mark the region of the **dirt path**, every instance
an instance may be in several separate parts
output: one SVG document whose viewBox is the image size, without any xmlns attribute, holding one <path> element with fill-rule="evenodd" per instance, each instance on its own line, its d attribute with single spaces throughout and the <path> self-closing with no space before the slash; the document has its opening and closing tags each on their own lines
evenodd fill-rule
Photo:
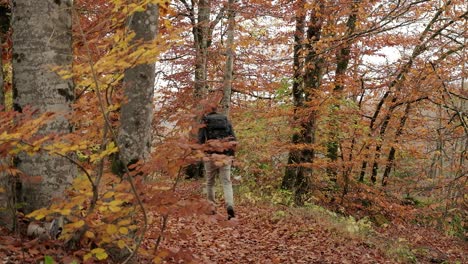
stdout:
<svg viewBox="0 0 468 264">
<path fill-rule="evenodd" d="M 183 255 L 191 255 L 196 263 L 395 263 L 387 260 L 382 252 L 374 246 L 357 237 L 344 236 L 337 230 L 331 229 L 318 222 L 314 217 L 305 215 L 284 209 L 267 205 L 252 204 L 242 202 L 236 206 L 237 219 L 228 221 L 226 213 L 223 207 L 218 204 L 215 215 L 203 214 L 169 221 L 168 233 L 175 234 L 183 230 L 184 236 L 175 235 L 165 240 L 162 245 L 173 253 L 177 252 Z M 202 187 L 200 182 L 187 182 L 180 188 L 191 193 Z"/>
</svg>

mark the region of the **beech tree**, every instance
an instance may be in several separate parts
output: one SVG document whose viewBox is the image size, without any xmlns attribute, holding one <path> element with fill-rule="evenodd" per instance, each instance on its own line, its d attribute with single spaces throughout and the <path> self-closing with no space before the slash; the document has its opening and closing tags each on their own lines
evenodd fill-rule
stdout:
<svg viewBox="0 0 468 264">
<path fill-rule="evenodd" d="M 36 110 L 38 115 L 50 112 L 55 114 L 52 120 L 43 125 L 38 133 L 44 135 L 52 133 L 59 134 L 71 132 L 72 128 L 67 120 L 74 98 L 74 85 L 70 79 L 63 79 L 56 73 L 52 71 L 52 65 L 70 69 L 72 64 L 71 13 L 72 1 L 58 1 L 48 0 L 44 1 L 24 0 L 14 1 L 12 13 L 13 43 L 13 83 L 14 109 L 20 112 L 26 107 L 31 107 Z M 66 158 L 55 156 L 42 152 L 29 156 L 23 153 L 18 155 L 15 160 L 17 167 L 25 174 L 29 176 L 40 176 L 42 180 L 38 181 L 24 176 L 21 188 L 20 201 L 26 204 L 24 210 L 28 212 L 48 205 L 51 198 L 61 194 L 71 181 L 75 173 L 75 167 Z"/>
<path fill-rule="evenodd" d="M 223 111 L 228 116 L 230 107 L 232 91 L 234 55 L 234 42 L 235 20 L 236 13 L 235 10 L 235 0 L 229 0 L 227 4 L 227 19 L 228 27 L 227 25 L 226 54 L 226 59 L 224 71 L 223 82 L 223 95 L 222 99 L 221 104 Z"/>
<path fill-rule="evenodd" d="M 124 82 L 124 100 L 121 106 L 121 112 L 119 132 L 119 144 L 121 148 L 121 154 L 127 163 L 131 163 L 148 158 L 151 146 L 151 123 L 153 116 L 153 100 L 155 76 L 155 63 L 139 64 L 125 71 Z M 137 12 L 129 18 L 129 29 L 135 33 L 131 44 L 141 42 L 150 42 L 154 40 L 158 33 L 159 6 L 156 4 L 148 4 L 145 11 Z"/>
<path fill-rule="evenodd" d="M 308 192 L 310 179 L 312 176 L 312 164 L 314 159 L 315 153 L 314 149 L 317 120 L 317 111 L 310 104 L 316 99 L 317 91 L 320 87 L 323 71 L 323 58 L 317 51 L 316 43 L 320 40 L 322 31 L 323 18 L 318 15 L 323 9 L 323 5 L 319 4 L 309 12 L 309 19 L 305 22 L 304 6 L 306 1 L 298 1 L 299 7 L 297 7 L 294 58 L 295 70 L 294 79 L 293 94 L 295 117 L 298 122 L 300 131 L 292 136 L 292 143 L 298 146 L 298 149 L 294 149 L 290 152 L 288 160 L 288 167 L 284 176 L 282 184 L 283 188 L 291 189 L 295 191 L 295 199 L 297 203 L 301 204 L 302 195 Z M 300 56 L 305 56 L 303 62 L 303 67 L 301 67 Z M 304 39 L 304 25 L 307 29 L 305 39 Z"/>
<path fill-rule="evenodd" d="M 232 81 L 232 64 L 233 56 L 232 45 L 234 37 L 234 20 L 235 16 L 234 9 L 234 1 L 223 3 L 219 1 L 203 0 L 197 2 L 193 1 L 189 2 L 184 0 L 179 0 L 180 5 L 180 14 L 189 20 L 189 30 L 191 30 L 192 39 L 187 41 L 193 44 L 194 51 L 189 55 L 194 59 L 189 67 L 193 67 L 193 73 L 191 70 L 189 75 L 193 75 L 193 82 L 185 83 L 192 92 L 192 98 L 187 100 L 198 110 L 194 120 L 196 124 L 200 122 L 201 118 L 200 114 L 203 101 L 206 101 L 209 91 L 215 90 L 212 84 L 213 82 L 212 72 L 209 71 L 210 66 L 208 62 L 210 58 L 214 59 L 213 52 L 209 49 L 212 47 L 215 29 L 223 18 L 228 14 L 228 28 L 227 32 L 228 36 L 226 51 L 226 62 L 224 76 L 224 82 L 223 111 L 228 112 L 228 108 L 227 96 L 230 96 L 230 89 Z M 189 165 L 187 172 L 190 177 L 202 177 L 202 167 L 200 163 Z M 196 132 L 192 131 L 191 135 L 192 139 L 196 139 Z M 197 130 L 197 125 L 193 127 Z M 229 9 L 228 13 L 225 9 Z M 214 18 L 211 19 L 212 14 Z"/>
<path fill-rule="evenodd" d="M 59 239 L 74 252 L 43 248 L 42 238 L 39 252 L 34 249 L 35 240 L 20 248 L 12 238 L 0 246 L 2 256 L 14 251 L 23 262 L 33 262 L 50 254 L 56 261 L 73 262 L 70 256 L 84 262 L 107 260 L 128 263 L 137 253 L 139 262 L 232 261 L 237 255 L 193 252 L 186 251 L 187 239 L 203 230 L 213 234 L 213 219 L 224 235 L 223 221 L 218 215 L 194 216 L 212 212 L 197 190 L 200 181 L 187 181 L 179 191 L 183 168 L 204 158 L 203 149 L 191 138 L 201 115 L 202 104 L 222 93 L 221 108 L 233 121 L 240 143 L 232 178 L 242 186 L 239 199 L 248 200 L 238 218 L 245 223 L 242 230 L 257 232 L 258 226 L 249 226 L 249 219 L 264 219 L 281 203 L 281 216 L 292 233 L 301 228 L 301 217 L 290 217 L 284 206 L 315 203 L 302 209 L 311 223 L 316 220 L 308 211 L 324 205 L 343 214 L 356 214 L 340 223 L 358 230 L 370 228 L 367 219 L 400 217 L 402 225 L 421 208 L 403 206 L 398 198 L 425 195 L 436 201 L 424 210 L 450 217 L 450 233 L 457 222 L 462 235 L 463 204 L 466 185 L 466 156 L 468 145 L 466 78 L 466 56 L 466 4 L 460 0 L 423 1 L 375 0 L 296 1 L 176 0 L 74 0 L 73 50 L 69 34 L 71 1 L 21 1 L 15 1 L 14 70 L 14 111 L 0 111 L 0 172 L 22 180 L 23 191 L 30 191 L 9 204 L 27 202 L 29 210 L 45 206 L 25 216 L 41 225 L 60 215 L 67 219 Z M 51 185 L 59 194 L 76 170 L 69 162 L 75 162 L 79 175 L 61 198 L 49 203 Z M 126 177 L 114 174 L 109 159 L 118 153 L 125 166 Z M 189 241 L 197 250 L 206 247 L 206 235 L 199 241 Z M 294 252 L 271 260 L 278 262 L 297 259 Z M 304 259 L 323 259 L 324 255 L 311 252 Z M 364 184 L 358 180 L 375 183 L 381 178 L 383 187 Z M 307 232 L 296 241 L 305 241 L 316 233 Z M 3 158 L 14 156 L 17 168 Z M 261 209 L 262 214 L 252 213 L 252 208 Z M 260 201 L 273 201 L 265 207 Z M 30 203 L 36 196 L 39 204 Z"/>
<path fill-rule="evenodd" d="M 388 131 L 389 125 L 395 111 L 402 105 L 406 105 L 412 101 L 418 101 L 429 98 L 423 95 L 418 97 L 403 98 L 403 90 L 410 79 L 414 84 L 418 80 L 410 73 L 414 68 L 421 67 L 419 59 L 427 51 L 432 52 L 430 43 L 436 41 L 439 36 L 444 36 L 446 30 L 448 30 L 459 21 L 463 20 L 467 16 L 466 12 L 461 14 L 457 13 L 452 17 L 446 17 L 443 15 L 445 11 L 458 3 L 452 1 L 448 1 L 439 6 L 436 6 L 433 15 L 423 30 L 417 38 L 417 42 L 414 46 L 411 53 L 406 60 L 400 67 L 390 83 L 388 88 L 381 98 L 372 116 L 369 129 L 374 130 L 375 123 L 380 116 L 384 116 L 380 119 L 379 134 L 380 139 L 384 140 Z M 377 178 L 383 144 L 382 142 L 377 142 L 375 148 L 374 156 L 372 164 L 371 177 L 371 181 L 375 183 Z M 440 58 L 445 59 L 456 50 L 464 47 L 457 44 L 455 48 L 451 48 L 436 55 Z M 401 134 L 401 129 L 405 124 L 408 113 L 406 109 L 402 119 L 396 131 L 397 137 Z M 361 176 L 361 181 L 364 176 L 367 160 L 362 163 Z M 386 179 L 390 168 L 393 161 L 393 157 L 388 160 L 389 167 L 384 173 Z M 396 151 L 390 149 L 390 156 L 393 156 L 392 152 Z M 384 109 L 385 105 L 388 105 L 387 111 Z M 448 37 L 449 43 L 453 40 Z"/>
</svg>

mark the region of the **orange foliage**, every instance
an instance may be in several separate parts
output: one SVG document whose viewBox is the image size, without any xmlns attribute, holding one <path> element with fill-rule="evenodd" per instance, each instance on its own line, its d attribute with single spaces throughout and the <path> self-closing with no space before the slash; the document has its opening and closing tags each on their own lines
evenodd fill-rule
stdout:
<svg viewBox="0 0 468 264">
<path fill-rule="evenodd" d="M 310 192 L 306 200 L 358 218 L 383 216 L 392 223 L 385 234 L 406 235 L 399 228 L 417 220 L 420 214 L 442 220 L 425 224 L 446 227 L 467 213 L 463 206 L 466 190 L 466 139 L 468 135 L 466 120 L 466 87 L 462 86 L 467 70 L 458 62 L 466 60 L 466 15 L 462 9 L 463 1 L 423 1 L 417 4 L 409 3 L 389 4 L 384 1 L 324 1 L 321 6 L 305 0 L 306 9 L 299 12 L 295 3 L 282 1 L 244 1 L 237 4 L 232 118 L 240 142 L 235 172 L 241 176 L 241 183 L 260 196 L 274 195 L 280 183 L 290 150 L 315 150 L 312 162 L 290 165 L 310 169 Z M 2 237 L 1 257 L 12 252 L 16 260 L 30 262 L 42 259 L 44 254 L 53 255 L 56 261 L 71 262 L 72 256 L 84 261 L 116 261 L 114 250 L 131 252 L 141 245 L 137 254 L 142 261 L 159 263 L 164 261 L 239 262 L 335 261 L 338 254 L 350 262 L 383 262 L 384 253 L 367 242 L 352 238 L 350 243 L 338 238 L 305 215 L 274 218 L 270 213 L 280 208 L 243 202 L 240 210 L 241 222 L 225 222 L 219 215 L 207 216 L 213 209 L 199 196 L 197 183 L 183 182 L 184 167 L 204 158 L 203 149 L 188 137 L 199 128 L 194 120 L 200 114 L 198 98 L 193 96 L 193 63 L 196 55 L 191 31 L 195 21 L 190 21 L 190 6 L 184 1 L 139 1 L 139 5 L 129 6 L 120 1 L 74 0 L 74 67 L 72 72 L 55 69 L 65 78 L 73 78 L 76 85 L 76 100 L 70 120 L 75 130 L 67 135 L 36 135 L 37 128 L 48 120 L 51 114 L 37 117 L 25 108 L 21 114 L 9 111 L 0 112 L 0 172 L 6 172 L 13 177 L 22 177 L 8 158 L 21 151 L 30 152 L 45 151 L 55 155 L 68 156 L 79 168 L 79 175 L 62 199 L 29 215 L 39 221 L 49 221 L 59 215 L 66 219 L 60 242 L 32 240 L 26 243 L 9 236 Z M 113 173 L 112 162 L 120 150 L 114 141 L 114 129 L 118 127 L 123 71 L 137 64 L 152 63 L 157 60 L 156 112 L 153 121 L 154 142 L 151 157 L 130 166 L 123 177 Z M 319 67 L 320 82 L 314 91 L 307 90 L 303 96 L 310 98 L 302 108 L 293 106 L 291 86 L 294 82 L 292 60 L 295 15 L 303 13 L 310 20 L 312 10 L 319 10 L 321 39 L 303 41 L 299 55 L 304 70 Z M 160 34 L 154 42 L 130 44 L 132 34 L 125 29 L 126 18 L 149 2 L 164 4 Z M 208 60 L 208 90 L 221 90 L 224 65 L 225 24 L 212 22 Z M 291 144 L 291 136 L 313 115 L 316 120 L 315 142 Z M 438 200 L 426 211 L 401 204 L 401 197 L 426 196 L 430 194 Z M 366 185 L 382 175 L 389 163 L 391 173 L 386 187 Z M 349 47 L 348 64 L 345 73 L 337 73 L 340 52 Z M 338 158 L 332 161 L 327 155 L 330 142 L 338 144 Z M 212 1 L 212 19 L 222 12 L 223 1 Z M 313 53 L 319 64 L 305 65 L 304 58 Z M 463 259 L 459 245 L 455 243 L 457 251 L 447 259 Z M 351 30 L 347 22 L 354 11 L 356 18 L 355 29 Z M 60 248 L 64 241 L 76 248 L 66 253 Z M 337 171 L 337 179 L 330 180 L 329 169 Z M 259 245 L 269 253 L 257 256 Z M 29 250 L 23 259 L 18 252 L 25 249 Z M 220 249 L 216 255 L 209 252 L 213 247 Z M 336 85 L 343 85 L 343 90 L 337 94 Z M 367 251 L 367 255 L 355 254 L 357 250 Z M 217 141 L 213 147 L 226 147 Z M 319 22 L 307 21 L 307 27 Z M 216 234 L 217 241 L 209 235 Z"/>
</svg>

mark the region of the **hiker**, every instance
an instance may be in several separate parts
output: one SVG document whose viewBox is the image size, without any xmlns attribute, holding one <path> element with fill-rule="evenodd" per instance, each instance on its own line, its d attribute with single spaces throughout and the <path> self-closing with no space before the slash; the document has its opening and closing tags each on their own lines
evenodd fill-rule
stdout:
<svg viewBox="0 0 468 264">
<path fill-rule="evenodd" d="M 216 112 L 217 110 L 216 106 L 209 106 L 202 120 L 204 126 L 200 128 L 198 135 L 198 144 L 205 144 L 205 152 L 208 156 L 204 160 L 205 173 L 206 179 L 207 197 L 209 201 L 215 203 L 214 185 L 216 176 L 219 175 L 223 188 L 225 204 L 228 216 L 228 220 L 235 217 L 234 206 L 233 192 L 230 174 L 235 148 L 237 144 L 235 135 L 231 124 L 225 115 Z"/>
</svg>

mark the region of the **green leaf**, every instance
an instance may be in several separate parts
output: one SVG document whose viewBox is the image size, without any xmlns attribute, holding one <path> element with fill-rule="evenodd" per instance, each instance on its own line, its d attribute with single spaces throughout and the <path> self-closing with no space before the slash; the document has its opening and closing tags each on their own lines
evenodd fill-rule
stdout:
<svg viewBox="0 0 468 264">
<path fill-rule="evenodd" d="M 47 256 L 47 254 L 44 258 L 44 263 L 47 264 L 54 264 L 55 262 L 51 256 Z"/>
</svg>

